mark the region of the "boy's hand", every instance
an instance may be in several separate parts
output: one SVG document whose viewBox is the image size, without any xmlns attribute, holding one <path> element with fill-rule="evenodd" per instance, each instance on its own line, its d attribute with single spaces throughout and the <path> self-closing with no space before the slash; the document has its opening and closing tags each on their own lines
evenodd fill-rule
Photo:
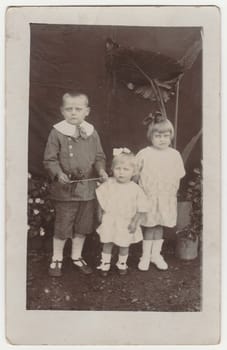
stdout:
<svg viewBox="0 0 227 350">
<path fill-rule="evenodd" d="M 70 180 L 68 176 L 64 173 L 60 173 L 59 175 L 58 173 L 58 181 L 63 184 L 67 184 L 70 183 Z"/>
<path fill-rule="evenodd" d="M 101 169 L 99 172 L 99 176 L 102 178 L 101 181 L 104 182 L 108 180 L 108 175 L 104 169 Z"/>
</svg>

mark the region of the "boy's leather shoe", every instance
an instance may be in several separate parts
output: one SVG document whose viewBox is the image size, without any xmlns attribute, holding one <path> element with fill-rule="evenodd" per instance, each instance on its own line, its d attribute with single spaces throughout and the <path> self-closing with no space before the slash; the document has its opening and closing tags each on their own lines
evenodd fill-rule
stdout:
<svg viewBox="0 0 227 350">
<path fill-rule="evenodd" d="M 84 258 L 80 258 L 78 259 L 72 259 L 73 263 L 73 265 L 83 273 L 87 275 L 91 274 L 93 272 L 92 270 L 83 259 Z"/>
</svg>

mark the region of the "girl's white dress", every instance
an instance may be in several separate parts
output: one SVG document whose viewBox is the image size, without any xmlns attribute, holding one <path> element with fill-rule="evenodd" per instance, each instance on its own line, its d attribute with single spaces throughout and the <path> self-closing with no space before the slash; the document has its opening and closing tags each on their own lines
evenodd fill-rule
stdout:
<svg viewBox="0 0 227 350">
<path fill-rule="evenodd" d="M 97 229 L 100 239 L 102 243 L 109 243 L 111 242 L 122 247 L 127 247 L 131 244 L 141 241 L 143 238 L 140 226 L 139 225 L 135 233 L 130 233 L 128 229 L 131 220 L 137 212 L 143 213 L 147 211 L 147 206 L 146 197 L 141 188 L 135 183 L 131 181 L 127 183 L 118 183 L 115 178 L 109 178 L 107 182 L 103 183 L 96 191 L 98 201 L 104 212 L 101 225 Z"/>
<path fill-rule="evenodd" d="M 176 225 L 177 213 L 177 193 L 181 179 L 185 174 L 183 162 L 180 153 L 176 150 L 169 147 L 163 151 L 150 146 L 143 149 L 136 155 L 139 169 L 139 184 L 147 196 L 148 204 L 148 212 L 145 219 L 142 223 L 143 226 L 150 227 L 158 225 L 172 227 Z"/>
</svg>

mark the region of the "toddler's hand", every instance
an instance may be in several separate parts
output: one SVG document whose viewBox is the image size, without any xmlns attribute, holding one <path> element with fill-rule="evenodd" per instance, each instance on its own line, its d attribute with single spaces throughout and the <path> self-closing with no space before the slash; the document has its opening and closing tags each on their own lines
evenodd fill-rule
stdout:
<svg viewBox="0 0 227 350">
<path fill-rule="evenodd" d="M 58 176 L 58 181 L 63 184 L 67 184 L 70 183 L 70 179 L 68 177 L 65 173 L 60 173 Z"/>
<path fill-rule="evenodd" d="M 137 223 L 134 221 L 132 221 L 129 225 L 128 227 L 129 233 L 133 234 L 133 232 L 134 234 L 137 228 Z"/>
</svg>

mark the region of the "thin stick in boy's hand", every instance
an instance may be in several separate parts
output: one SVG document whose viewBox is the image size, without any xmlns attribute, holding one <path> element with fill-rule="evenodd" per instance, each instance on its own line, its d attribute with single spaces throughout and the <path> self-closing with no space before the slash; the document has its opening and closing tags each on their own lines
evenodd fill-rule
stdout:
<svg viewBox="0 0 227 350">
<path fill-rule="evenodd" d="M 75 183 L 77 183 L 87 181 L 99 181 L 103 178 L 99 177 L 96 177 L 98 178 L 93 178 L 83 179 L 77 180 L 73 180 L 69 182 L 70 184 Z"/>
</svg>

